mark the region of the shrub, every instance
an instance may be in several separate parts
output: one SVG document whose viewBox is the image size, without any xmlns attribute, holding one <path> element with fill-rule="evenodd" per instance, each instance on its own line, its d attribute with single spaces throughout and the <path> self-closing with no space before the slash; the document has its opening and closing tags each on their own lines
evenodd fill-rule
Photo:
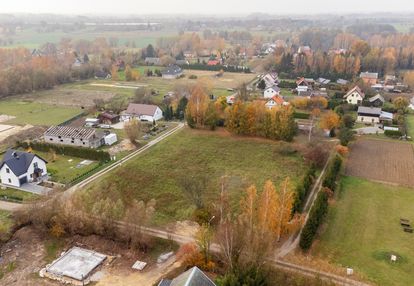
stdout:
<svg viewBox="0 0 414 286">
<path fill-rule="evenodd" d="M 336 187 L 336 180 L 340 171 L 342 164 L 342 158 L 338 155 L 337 155 L 328 169 L 327 173 L 322 184 L 322 186 L 328 188 L 333 191 L 335 191 Z"/>
<path fill-rule="evenodd" d="M 197 76 L 195 75 L 191 75 L 190 74 L 189 79 L 197 79 Z"/>
<path fill-rule="evenodd" d="M 315 165 L 315 167 L 322 168 L 324 165 L 327 159 L 328 155 L 327 151 L 320 145 L 314 145 L 316 146 L 311 146 L 306 149 L 304 153 L 305 162 L 310 165 Z"/>
<path fill-rule="evenodd" d="M 107 152 L 93 149 L 89 148 L 78 147 L 65 145 L 57 145 L 40 142 L 21 142 L 19 147 L 27 148 L 31 148 L 34 150 L 45 152 L 49 152 L 50 150 L 54 150 L 58 154 L 71 156 L 78 157 L 91 160 L 105 162 L 110 161 L 110 154 Z"/>
<path fill-rule="evenodd" d="M 392 138 L 398 138 L 402 136 L 402 132 L 401 131 L 387 130 L 385 132 L 384 130 L 384 135 L 385 135 Z"/>
<path fill-rule="evenodd" d="M 318 229 L 322 222 L 325 215 L 326 215 L 328 207 L 328 195 L 325 191 L 321 191 L 318 195 L 314 205 L 310 211 L 309 218 L 307 222 L 304 227 L 301 235 L 299 244 L 302 250 L 306 251 L 311 247 L 313 240 L 316 234 Z"/>
<path fill-rule="evenodd" d="M 292 210 L 292 214 L 301 212 L 303 209 L 306 200 L 309 195 L 314 179 L 316 171 L 316 167 L 312 164 L 306 173 L 301 183 L 297 186 L 294 204 Z"/>
</svg>

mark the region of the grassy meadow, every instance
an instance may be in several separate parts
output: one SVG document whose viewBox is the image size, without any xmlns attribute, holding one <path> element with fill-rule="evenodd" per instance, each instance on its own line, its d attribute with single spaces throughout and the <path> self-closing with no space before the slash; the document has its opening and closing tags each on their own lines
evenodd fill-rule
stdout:
<svg viewBox="0 0 414 286">
<path fill-rule="evenodd" d="M 80 108 L 66 107 L 45 104 L 34 102 L 15 100 L 2 100 L 0 104 L 0 114 L 5 114 L 11 116 L 15 116 L 15 118 L 10 120 L 5 123 L 8 124 L 18 124 L 25 125 L 23 124 L 38 125 L 44 125 L 46 126 L 59 124 L 83 112 Z"/>
<path fill-rule="evenodd" d="M 405 233 L 399 223 L 399 218 L 407 218 L 414 224 L 414 189 L 390 186 L 351 177 L 343 177 L 341 188 L 335 203 L 331 205 L 326 221 L 327 227 L 312 251 L 316 255 L 327 258 L 332 262 L 345 267 L 351 267 L 371 281 L 378 285 L 385 286 L 411 285 L 414 280 L 414 234 Z M 398 259 L 395 264 L 390 261 L 390 254 L 398 255 Z"/>
<path fill-rule="evenodd" d="M 207 189 L 203 196 L 205 206 L 210 207 L 219 197 L 221 177 L 225 176 L 232 205 L 237 208 L 241 197 L 247 187 L 254 183 L 260 191 L 268 178 L 278 185 L 285 178 L 289 175 L 294 185 L 298 181 L 305 169 L 302 157 L 296 153 L 285 153 L 287 143 L 256 139 L 234 137 L 221 130 L 214 132 L 185 129 L 175 134 L 151 148 L 151 150 L 133 159 L 91 186 L 84 192 L 85 202 L 91 204 L 101 198 L 121 199 L 126 206 L 134 199 L 147 201 L 151 199 L 156 199 L 157 203 L 154 223 L 160 225 L 178 220 L 192 219 L 192 215 L 195 209 L 193 202 L 184 192 L 181 183 L 183 179 L 202 174 L 207 178 Z"/>
</svg>

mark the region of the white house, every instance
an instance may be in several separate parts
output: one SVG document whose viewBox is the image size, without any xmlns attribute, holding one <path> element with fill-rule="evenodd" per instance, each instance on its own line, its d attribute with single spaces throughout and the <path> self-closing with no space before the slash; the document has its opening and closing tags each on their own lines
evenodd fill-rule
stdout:
<svg viewBox="0 0 414 286">
<path fill-rule="evenodd" d="M 157 121 L 163 118 L 163 112 L 158 106 L 154 105 L 140 104 L 130 103 L 128 106 L 127 110 L 126 110 L 121 113 L 121 118 L 120 116 L 121 121 L 129 121 L 134 118 L 139 120 L 142 121 L 148 121 L 150 122 Z"/>
<path fill-rule="evenodd" d="M 358 109 L 358 114 L 357 121 L 362 123 L 375 124 L 386 122 L 392 122 L 393 118 L 393 114 L 391 113 L 382 111 L 381 108 L 377 107 L 369 107 L 359 106 Z"/>
<path fill-rule="evenodd" d="M 7 185 L 18 187 L 26 183 L 31 182 L 37 181 L 46 176 L 47 174 L 46 161 L 40 157 L 34 154 L 15 150 L 9 149 L 5 154 L 2 161 L 0 165 L 0 178 L 2 184 Z"/>
<path fill-rule="evenodd" d="M 263 74 L 262 80 L 265 82 L 266 86 L 267 87 L 271 87 L 278 84 L 279 79 L 278 78 L 278 74 L 276 73 L 268 73 L 264 75 Z"/>
<path fill-rule="evenodd" d="M 348 93 L 344 95 L 344 99 L 345 99 L 347 103 L 354 105 L 360 105 L 365 97 L 365 93 L 357 86 L 354 87 L 354 88 L 347 92 Z"/>
<path fill-rule="evenodd" d="M 285 101 L 282 97 L 277 95 L 268 100 L 265 105 L 267 109 L 271 110 L 272 109 L 275 107 L 281 106 L 285 106 L 290 104 L 289 103 Z"/>
<path fill-rule="evenodd" d="M 274 85 L 274 86 L 266 88 L 263 93 L 264 98 L 271 98 L 275 96 L 279 96 L 280 94 L 280 88 L 278 86 Z"/>
</svg>

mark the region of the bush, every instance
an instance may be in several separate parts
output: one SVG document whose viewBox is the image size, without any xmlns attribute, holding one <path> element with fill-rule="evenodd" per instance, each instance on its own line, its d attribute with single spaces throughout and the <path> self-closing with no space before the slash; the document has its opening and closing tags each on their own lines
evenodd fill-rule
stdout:
<svg viewBox="0 0 414 286">
<path fill-rule="evenodd" d="M 306 173 L 301 183 L 297 186 L 296 191 L 295 199 L 292 211 L 292 214 L 302 212 L 304 206 L 307 198 L 311 189 L 314 179 L 316 171 L 316 169 L 313 163 Z"/>
<path fill-rule="evenodd" d="M 309 218 L 307 222 L 304 227 L 301 235 L 299 244 L 302 250 L 306 251 L 311 247 L 313 240 L 316 234 L 318 229 L 322 222 L 327 212 L 328 206 L 328 195 L 326 191 L 321 191 L 318 195 L 314 205 L 310 211 Z"/>
<path fill-rule="evenodd" d="M 294 112 L 294 118 L 297 119 L 308 119 L 310 118 L 310 114 L 308 113 L 298 112 Z"/>
<path fill-rule="evenodd" d="M 49 152 L 50 150 L 54 150 L 58 154 L 71 156 L 78 157 L 91 160 L 105 162 L 110 161 L 110 155 L 108 152 L 95 150 L 95 149 L 79 147 L 63 145 L 57 145 L 40 142 L 21 142 L 19 146 L 26 149 L 30 147 L 34 150 L 45 152 Z"/>
<path fill-rule="evenodd" d="M 384 130 L 384 135 L 385 135 L 392 138 L 398 138 L 402 136 L 402 132 L 401 131 L 387 130 L 385 132 Z"/>
<path fill-rule="evenodd" d="M 310 165 L 314 165 L 316 167 L 321 168 L 324 166 L 328 156 L 328 154 L 327 150 L 320 145 L 315 145 L 317 146 L 310 146 L 305 150 L 304 154 L 305 162 Z"/>
<path fill-rule="evenodd" d="M 327 173 L 322 184 L 322 186 L 328 188 L 334 192 L 336 188 L 336 180 L 341 169 L 342 163 L 342 158 L 338 155 L 337 155 L 328 169 Z"/>
<path fill-rule="evenodd" d="M 297 87 L 296 82 L 286 81 L 282 80 L 282 82 L 281 80 L 278 86 L 281 88 L 288 88 L 292 89 Z"/>
<path fill-rule="evenodd" d="M 197 76 L 195 75 L 191 75 L 190 74 L 189 79 L 197 79 Z"/>
</svg>

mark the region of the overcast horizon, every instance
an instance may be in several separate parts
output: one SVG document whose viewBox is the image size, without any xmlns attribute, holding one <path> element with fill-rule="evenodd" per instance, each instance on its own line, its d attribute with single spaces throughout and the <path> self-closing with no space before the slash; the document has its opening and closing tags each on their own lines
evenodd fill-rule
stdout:
<svg viewBox="0 0 414 286">
<path fill-rule="evenodd" d="M 410 5 L 410 0 L 394 0 L 391 8 L 388 1 L 378 0 L 374 2 L 355 0 L 348 0 L 346 3 L 338 1 L 314 0 L 310 6 L 308 1 L 300 0 L 296 0 L 293 5 L 270 0 L 257 0 L 253 2 L 245 3 L 241 4 L 240 1 L 232 0 L 221 1 L 219 0 L 212 0 L 208 1 L 208 5 L 203 5 L 204 1 L 196 0 L 191 1 L 181 0 L 160 0 L 151 2 L 145 1 L 119 0 L 115 2 L 111 1 L 86 0 L 75 0 L 63 3 L 59 1 L 41 0 L 34 1 L 30 0 L 16 0 L 12 2 L 2 3 L 1 13 L 61 14 L 84 15 L 162 15 L 174 14 L 193 15 L 245 15 L 255 13 L 264 13 L 276 15 L 291 14 L 301 15 L 312 14 L 356 14 L 383 13 L 409 13 L 414 12 L 414 5 Z"/>
</svg>

